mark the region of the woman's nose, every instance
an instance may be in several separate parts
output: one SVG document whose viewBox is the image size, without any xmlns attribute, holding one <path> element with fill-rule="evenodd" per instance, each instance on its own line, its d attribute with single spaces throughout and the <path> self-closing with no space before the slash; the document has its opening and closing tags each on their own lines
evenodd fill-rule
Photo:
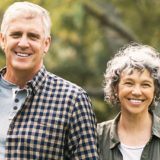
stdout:
<svg viewBox="0 0 160 160">
<path fill-rule="evenodd" d="M 136 95 L 140 95 L 141 93 L 141 87 L 139 85 L 135 85 L 137 86 L 134 86 L 132 90 L 132 94 Z"/>
</svg>

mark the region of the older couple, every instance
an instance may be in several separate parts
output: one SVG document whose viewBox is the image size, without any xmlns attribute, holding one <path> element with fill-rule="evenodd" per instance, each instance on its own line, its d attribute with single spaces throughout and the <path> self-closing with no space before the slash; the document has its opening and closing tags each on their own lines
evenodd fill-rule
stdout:
<svg viewBox="0 0 160 160">
<path fill-rule="evenodd" d="M 81 88 L 74 84 L 46 71 L 43 62 L 43 57 L 48 51 L 51 39 L 50 34 L 50 19 L 47 11 L 43 8 L 35 4 L 28 2 L 14 2 L 6 11 L 2 20 L 0 37 L 1 47 L 5 53 L 6 59 L 6 66 L 0 72 L 0 159 L 13 160 L 19 159 L 28 160 L 32 159 L 35 160 L 95 160 L 99 159 L 104 160 L 160 160 L 160 120 L 152 111 L 156 104 L 160 99 L 160 61 L 158 55 L 154 49 L 148 46 L 135 44 L 129 45 L 120 50 L 108 63 L 105 75 L 105 98 L 107 102 L 113 105 L 120 106 L 121 111 L 114 120 L 100 123 L 96 129 L 95 115 L 90 101 L 86 92 Z M 101 149 L 98 157 L 98 145 Z"/>
</svg>

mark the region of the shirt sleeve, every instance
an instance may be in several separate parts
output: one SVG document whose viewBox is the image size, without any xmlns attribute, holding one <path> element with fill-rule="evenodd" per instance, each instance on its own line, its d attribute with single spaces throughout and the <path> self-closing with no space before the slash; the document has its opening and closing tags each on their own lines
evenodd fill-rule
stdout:
<svg viewBox="0 0 160 160">
<path fill-rule="evenodd" d="M 96 124 L 96 120 L 92 105 L 90 100 L 86 92 L 83 92 L 77 96 L 77 98 L 75 102 L 74 108 L 71 119 L 70 120 L 70 125 L 68 142 L 69 146 L 69 151 L 71 156 L 70 159 L 83 160 L 97 160 L 98 158 L 98 148 Z"/>
</svg>

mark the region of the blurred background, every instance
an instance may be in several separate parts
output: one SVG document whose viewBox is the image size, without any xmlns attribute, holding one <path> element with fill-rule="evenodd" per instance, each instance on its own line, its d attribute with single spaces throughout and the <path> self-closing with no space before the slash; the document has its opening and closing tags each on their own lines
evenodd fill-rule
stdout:
<svg viewBox="0 0 160 160">
<path fill-rule="evenodd" d="M 131 42 L 138 42 L 144 44 L 150 45 L 160 51 L 160 0 L 84 0 L 27 0 L 40 5 L 48 10 L 50 14 L 52 22 L 51 35 L 52 39 L 49 52 L 45 55 L 44 62 L 46 67 L 49 71 L 77 84 L 86 90 L 91 98 L 98 122 L 111 119 L 118 113 L 120 108 L 111 106 L 104 101 L 103 86 L 104 73 L 106 68 L 107 61 L 115 54 L 117 50 L 125 44 Z M 16 0 L 0 0 L 0 22 L 6 8 Z M 0 66 L 1 68 L 5 66 L 5 56 L 2 50 L 0 48 Z"/>
</svg>

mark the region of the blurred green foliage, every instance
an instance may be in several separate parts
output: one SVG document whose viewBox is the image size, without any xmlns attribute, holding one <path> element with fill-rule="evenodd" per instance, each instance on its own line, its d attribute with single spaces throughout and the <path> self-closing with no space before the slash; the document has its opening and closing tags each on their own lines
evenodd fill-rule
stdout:
<svg viewBox="0 0 160 160">
<path fill-rule="evenodd" d="M 49 71 L 75 83 L 84 88 L 88 93 L 91 98 L 94 107 L 98 122 L 99 122 L 113 118 L 118 111 L 119 113 L 119 108 L 110 106 L 104 102 L 103 87 L 103 75 L 105 71 L 107 61 L 110 59 L 121 46 L 129 42 L 134 41 L 150 45 L 154 47 L 158 50 L 160 49 L 160 28 L 159 30 L 160 23 L 159 19 L 160 15 L 160 1 L 156 0 L 89 0 L 37 0 L 31 0 L 29 1 L 40 5 L 47 9 L 50 13 L 52 22 L 51 35 L 52 39 L 49 52 L 45 55 L 44 62 L 46 67 Z M 0 0 L 0 21 L 5 10 L 11 3 L 16 2 L 13 0 Z M 4 53 L 0 49 L 0 67 L 5 66 L 5 58 Z"/>
</svg>

